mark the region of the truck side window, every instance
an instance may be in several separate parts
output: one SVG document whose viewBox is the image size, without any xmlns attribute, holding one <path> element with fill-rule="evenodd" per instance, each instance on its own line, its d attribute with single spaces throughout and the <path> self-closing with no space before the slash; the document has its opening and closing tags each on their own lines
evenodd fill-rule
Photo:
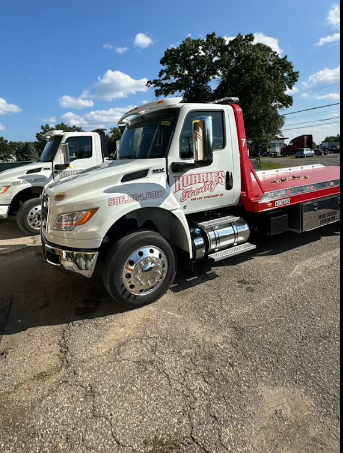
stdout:
<svg viewBox="0 0 343 453">
<path fill-rule="evenodd" d="M 92 157 L 92 136 L 87 137 L 77 136 L 75 137 L 69 137 L 65 142 L 69 144 L 70 160 L 73 161 L 79 159 L 86 159 Z"/>
<path fill-rule="evenodd" d="M 214 150 L 220 150 L 224 148 L 224 131 L 223 112 L 217 111 L 195 111 L 189 113 L 185 120 L 183 128 L 181 133 L 180 140 L 180 157 L 183 159 L 191 159 L 194 157 L 192 128 L 193 120 L 201 116 L 211 116 L 213 123 L 213 128 Z"/>
</svg>

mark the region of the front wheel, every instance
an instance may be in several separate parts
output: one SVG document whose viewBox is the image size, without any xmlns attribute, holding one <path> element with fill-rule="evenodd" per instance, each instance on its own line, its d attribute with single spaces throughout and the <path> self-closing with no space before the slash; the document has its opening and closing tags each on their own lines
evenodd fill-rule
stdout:
<svg viewBox="0 0 343 453">
<path fill-rule="evenodd" d="M 176 272 L 176 261 L 174 251 L 168 242 L 159 234 L 153 231 L 147 230 L 143 230 L 138 232 L 134 232 L 120 239 L 109 251 L 106 261 L 103 275 L 104 283 L 109 294 L 118 304 L 130 309 L 143 307 L 156 301 L 166 293 L 174 280 Z"/>
<path fill-rule="evenodd" d="M 41 226 L 41 198 L 36 198 L 27 201 L 22 204 L 18 211 L 17 216 L 17 223 L 20 229 L 25 233 L 29 235 L 39 235 Z"/>
</svg>

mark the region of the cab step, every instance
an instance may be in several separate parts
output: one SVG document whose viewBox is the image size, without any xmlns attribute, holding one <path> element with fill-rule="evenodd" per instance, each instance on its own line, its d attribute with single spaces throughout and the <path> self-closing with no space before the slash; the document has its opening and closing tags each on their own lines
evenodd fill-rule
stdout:
<svg viewBox="0 0 343 453">
<path fill-rule="evenodd" d="M 209 255 L 208 254 L 208 258 L 213 260 L 216 262 L 244 253 L 248 252 L 257 248 L 257 246 L 250 243 L 245 243 L 240 245 L 228 248 L 229 249 L 222 250 Z"/>
</svg>

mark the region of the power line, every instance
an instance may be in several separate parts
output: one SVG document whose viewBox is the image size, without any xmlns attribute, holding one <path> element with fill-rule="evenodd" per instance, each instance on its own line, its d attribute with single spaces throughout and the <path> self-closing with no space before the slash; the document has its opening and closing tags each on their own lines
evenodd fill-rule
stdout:
<svg viewBox="0 0 343 453">
<path fill-rule="evenodd" d="M 321 115 L 329 113 L 332 113 L 328 111 L 326 112 L 318 112 L 310 114 L 302 115 L 299 116 L 295 119 L 298 119 L 308 117 L 314 116 Z M 340 108 L 335 108 L 331 110 L 333 111 L 331 112 L 338 111 L 340 110 Z M 294 119 L 289 119 L 292 120 Z M 288 120 L 287 118 L 286 120 Z"/>
<path fill-rule="evenodd" d="M 336 116 L 338 117 L 334 117 L 323 119 L 318 119 L 307 122 L 295 123 L 285 125 L 288 127 L 289 126 L 295 125 L 308 124 L 318 121 L 322 121 L 322 122 L 331 120 L 336 119 L 340 119 L 340 117 Z"/>
<path fill-rule="evenodd" d="M 316 88 L 310 88 L 307 90 L 300 91 L 296 93 L 292 94 L 294 95 L 292 96 L 306 93 L 309 93 L 322 90 L 328 88 L 335 87 L 333 86 L 338 86 L 341 84 L 339 83 L 335 83 L 337 84 L 333 84 L 320 87 Z"/>
<path fill-rule="evenodd" d="M 334 122 L 321 124 L 318 124 L 310 126 L 305 126 L 296 128 L 286 129 L 282 129 L 284 133 L 286 131 L 290 131 L 294 130 L 310 128 L 317 127 L 325 125 L 334 124 L 340 123 L 340 121 L 338 121 Z"/>
<path fill-rule="evenodd" d="M 340 105 L 340 101 L 339 103 L 336 103 L 312 108 L 301 110 L 294 112 L 284 114 L 281 116 L 286 116 L 298 113 L 314 110 L 320 109 L 337 105 Z"/>
</svg>

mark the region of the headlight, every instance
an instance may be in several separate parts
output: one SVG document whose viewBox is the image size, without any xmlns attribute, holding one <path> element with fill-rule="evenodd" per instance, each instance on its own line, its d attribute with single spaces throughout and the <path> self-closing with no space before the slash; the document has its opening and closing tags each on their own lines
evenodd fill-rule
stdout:
<svg viewBox="0 0 343 453">
<path fill-rule="evenodd" d="M 54 224 L 53 229 L 60 231 L 71 231 L 77 226 L 83 225 L 87 223 L 95 214 L 99 208 L 75 212 L 63 214 L 57 217 Z"/>
<path fill-rule="evenodd" d="M 1 187 L 0 188 L 0 194 L 2 194 L 9 190 L 9 188 L 12 186 L 3 186 Z"/>
</svg>

